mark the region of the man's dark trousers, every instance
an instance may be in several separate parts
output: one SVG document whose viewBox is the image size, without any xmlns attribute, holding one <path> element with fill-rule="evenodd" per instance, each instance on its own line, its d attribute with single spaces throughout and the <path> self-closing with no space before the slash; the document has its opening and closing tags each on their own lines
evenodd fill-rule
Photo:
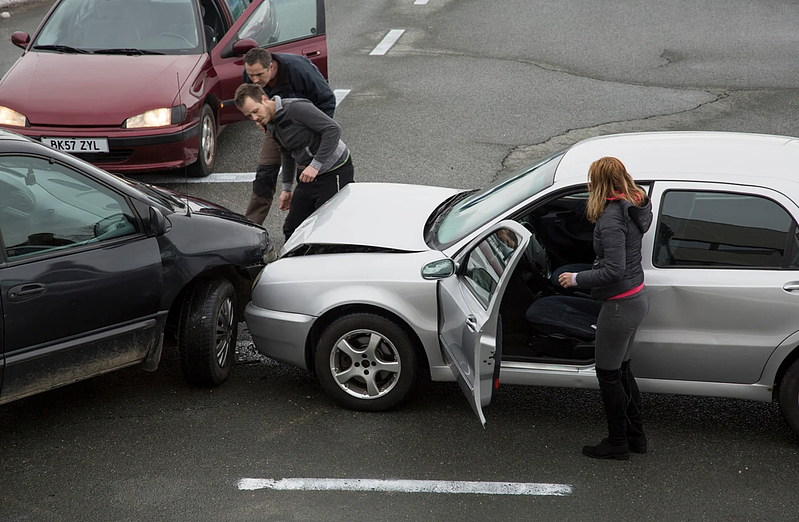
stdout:
<svg viewBox="0 0 799 522">
<path fill-rule="evenodd" d="M 333 170 L 317 176 L 312 182 L 299 182 L 300 171 L 298 170 L 298 182 L 292 196 L 289 212 L 283 227 L 286 241 L 298 226 L 317 209 L 334 195 L 342 188 L 354 180 L 354 166 L 350 157 L 344 164 Z"/>
</svg>

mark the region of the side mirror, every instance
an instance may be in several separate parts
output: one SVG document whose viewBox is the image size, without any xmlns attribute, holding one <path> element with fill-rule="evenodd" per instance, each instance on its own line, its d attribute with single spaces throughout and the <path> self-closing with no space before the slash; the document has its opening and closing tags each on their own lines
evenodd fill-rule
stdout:
<svg viewBox="0 0 799 522">
<path fill-rule="evenodd" d="M 234 55 L 243 56 L 251 49 L 258 47 L 257 41 L 248 38 L 244 38 L 235 42 L 232 47 Z"/>
<path fill-rule="evenodd" d="M 422 267 L 421 275 L 425 279 L 432 280 L 443 279 L 452 276 L 455 272 L 455 263 L 449 259 L 443 259 L 441 260 L 431 262 Z"/>
<path fill-rule="evenodd" d="M 160 210 L 154 207 L 150 207 L 149 212 L 149 223 L 150 233 L 156 236 L 160 236 L 166 233 L 167 229 L 167 222 L 165 217 Z"/>
<path fill-rule="evenodd" d="M 23 49 L 24 51 L 27 47 L 30 42 L 30 34 L 20 31 L 16 31 L 11 36 L 11 40 L 12 44 Z"/>
</svg>

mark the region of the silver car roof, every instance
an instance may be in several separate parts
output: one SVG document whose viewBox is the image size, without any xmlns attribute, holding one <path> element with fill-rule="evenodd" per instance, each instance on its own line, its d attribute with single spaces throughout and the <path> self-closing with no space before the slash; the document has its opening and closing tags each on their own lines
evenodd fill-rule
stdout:
<svg viewBox="0 0 799 522">
<path fill-rule="evenodd" d="M 555 185 L 572 184 L 585 181 L 590 163 L 603 156 L 615 156 L 624 163 L 628 171 L 636 180 L 693 181 L 736 183 L 767 186 L 779 190 L 799 182 L 799 138 L 756 134 L 725 132 L 650 132 L 601 136 L 581 141 L 569 148 L 558 166 L 555 176 Z"/>
</svg>

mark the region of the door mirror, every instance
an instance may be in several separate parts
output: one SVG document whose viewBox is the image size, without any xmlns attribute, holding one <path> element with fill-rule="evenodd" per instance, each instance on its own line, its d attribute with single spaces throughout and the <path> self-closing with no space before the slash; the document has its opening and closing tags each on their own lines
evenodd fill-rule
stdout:
<svg viewBox="0 0 799 522">
<path fill-rule="evenodd" d="M 30 34 L 20 31 L 16 31 L 11 36 L 11 41 L 14 45 L 23 49 L 26 49 L 30 41 Z"/>
<path fill-rule="evenodd" d="M 243 56 L 251 49 L 258 47 L 257 41 L 249 38 L 245 38 L 239 40 L 234 43 L 232 48 L 234 55 Z"/>
<path fill-rule="evenodd" d="M 432 262 L 425 265 L 422 269 L 422 277 L 425 279 L 432 280 L 441 279 L 449 277 L 455 273 L 455 263 L 449 259 L 444 259 Z"/>
<path fill-rule="evenodd" d="M 150 207 L 149 212 L 149 230 L 152 235 L 159 236 L 165 234 L 167 230 L 166 219 L 160 210 L 154 207 Z"/>
</svg>

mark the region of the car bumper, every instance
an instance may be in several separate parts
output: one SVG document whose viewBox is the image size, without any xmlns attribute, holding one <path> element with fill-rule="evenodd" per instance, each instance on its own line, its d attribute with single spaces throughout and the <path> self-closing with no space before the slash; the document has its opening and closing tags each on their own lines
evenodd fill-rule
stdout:
<svg viewBox="0 0 799 522">
<path fill-rule="evenodd" d="M 268 310 L 254 306 L 250 301 L 245 308 L 244 315 L 256 349 L 264 355 L 275 360 L 308 370 L 305 358 L 305 350 L 306 340 L 316 317 L 307 315 Z"/>
<path fill-rule="evenodd" d="M 87 154 L 72 153 L 77 157 L 108 171 L 118 173 L 129 173 L 182 168 L 197 161 L 198 154 L 200 123 L 198 121 L 185 126 L 160 129 L 144 129 L 132 130 L 104 127 L 90 127 L 72 128 L 41 126 L 23 127 L 3 127 L 40 142 L 42 137 L 62 138 L 107 138 L 109 153 L 100 152 Z"/>
</svg>

